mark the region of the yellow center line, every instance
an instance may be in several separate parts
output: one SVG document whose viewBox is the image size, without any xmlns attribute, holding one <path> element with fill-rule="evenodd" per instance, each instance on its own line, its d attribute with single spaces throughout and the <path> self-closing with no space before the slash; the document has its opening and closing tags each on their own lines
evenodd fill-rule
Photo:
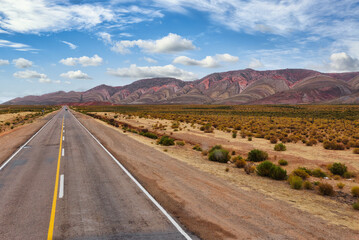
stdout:
<svg viewBox="0 0 359 240">
<path fill-rule="evenodd" d="M 63 129 L 64 122 L 64 118 L 63 116 L 62 123 L 61 131 L 60 144 L 58 158 L 56 175 L 55 186 L 54 192 L 53 199 L 51 214 L 48 232 L 48 236 L 47 238 L 48 240 L 52 240 L 53 236 L 54 225 L 56 208 L 57 198 L 58 190 L 59 178 L 60 166 L 62 147 Z"/>
</svg>

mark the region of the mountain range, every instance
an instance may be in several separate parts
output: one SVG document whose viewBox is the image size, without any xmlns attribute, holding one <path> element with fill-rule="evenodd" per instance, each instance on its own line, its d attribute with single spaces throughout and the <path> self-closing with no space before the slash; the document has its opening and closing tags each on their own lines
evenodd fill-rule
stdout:
<svg viewBox="0 0 359 240">
<path fill-rule="evenodd" d="M 83 92 L 72 91 L 68 92 L 60 91 L 39 96 L 28 96 L 11 100 L 3 104 L 16 104 L 20 105 L 37 104 L 61 104 L 84 105 L 107 104 L 318 104 L 359 104 L 359 72 L 333 73 L 323 73 L 316 71 L 304 69 L 289 69 L 258 71 L 251 69 L 240 70 L 211 74 L 201 79 L 193 81 L 184 81 L 173 78 L 155 78 L 138 80 L 128 85 L 116 87 L 101 85 Z"/>
</svg>

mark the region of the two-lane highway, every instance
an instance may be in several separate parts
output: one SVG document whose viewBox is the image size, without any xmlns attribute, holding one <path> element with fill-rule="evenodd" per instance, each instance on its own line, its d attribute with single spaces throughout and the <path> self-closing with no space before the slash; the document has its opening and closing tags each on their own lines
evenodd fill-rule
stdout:
<svg viewBox="0 0 359 240">
<path fill-rule="evenodd" d="M 165 239 L 191 239 L 182 229 L 160 206 L 156 206 L 157 202 L 149 196 L 121 167 L 75 118 L 70 112 L 62 110 L 0 171 L 0 239 Z"/>
</svg>

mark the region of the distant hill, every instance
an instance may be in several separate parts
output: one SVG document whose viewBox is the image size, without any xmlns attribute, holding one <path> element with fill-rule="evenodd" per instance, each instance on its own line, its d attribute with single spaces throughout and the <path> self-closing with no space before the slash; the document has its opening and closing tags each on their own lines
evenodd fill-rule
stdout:
<svg viewBox="0 0 359 240">
<path fill-rule="evenodd" d="M 299 104 L 322 103 L 333 103 L 337 104 L 346 103 L 359 103 L 359 72 L 339 73 L 321 73 L 316 71 L 303 69 L 290 69 L 259 71 L 250 69 L 243 70 L 215 73 L 195 81 L 184 81 L 172 78 L 156 78 L 139 80 L 125 86 L 116 87 L 101 85 L 84 92 L 65 92 L 61 91 L 38 96 L 28 96 L 11 100 L 3 104 L 66 104 L 83 105 L 106 104 Z"/>
</svg>

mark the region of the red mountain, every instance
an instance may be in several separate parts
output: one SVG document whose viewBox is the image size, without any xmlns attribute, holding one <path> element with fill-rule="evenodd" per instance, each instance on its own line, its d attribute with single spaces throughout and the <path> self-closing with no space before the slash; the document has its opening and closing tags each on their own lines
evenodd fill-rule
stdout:
<svg viewBox="0 0 359 240">
<path fill-rule="evenodd" d="M 303 69 L 285 69 L 279 70 L 257 71 L 250 69 L 211 74 L 201 79 L 194 81 L 184 81 L 172 78 L 156 78 L 139 80 L 123 87 L 113 87 L 105 85 L 101 85 L 84 92 L 59 92 L 51 93 L 40 96 L 28 96 L 11 100 L 4 104 L 74 104 L 78 105 L 97 104 L 211 104 L 292 104 L 315 103 L 354 103 L 359 102 L 359 72 L 339 73 L 321 73 L 316 71 Z"/>
</svg>

